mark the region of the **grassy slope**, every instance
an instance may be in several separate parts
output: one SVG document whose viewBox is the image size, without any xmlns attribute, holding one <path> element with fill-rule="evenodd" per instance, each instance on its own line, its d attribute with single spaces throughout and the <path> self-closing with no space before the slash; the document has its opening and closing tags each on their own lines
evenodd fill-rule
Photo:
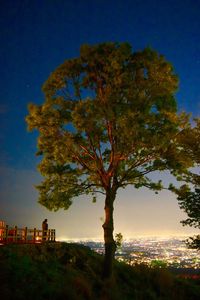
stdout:
<svg viewBox="0 0 200 300">
<path fill-rule="evenodd" d="M 156 269 L 150 269 L 144 266 L 131 267 L 122 263 L 115 262 L 115 269 L 113 279 L 108 282 L 103 282 L 101 278 L 103 257 L 84 246 L 75 244 L 59 243 L 45 243 L 47 244 L 27 245 L 12 245 L 0 247 L 0 299 L 3 300 L 11 299 L 15 300 L 22 299 L 46 300 L 67 299 L 72 300 L 89 299 L 94 300 L 99 299 L 104 300 L 108 299 L 119 300 L 117 299 L 144 300 L 164 299 L 167 300 L 190 300 L 200 299 L 200 282 L 177 278 L 166 270 Z"/>
</svg>

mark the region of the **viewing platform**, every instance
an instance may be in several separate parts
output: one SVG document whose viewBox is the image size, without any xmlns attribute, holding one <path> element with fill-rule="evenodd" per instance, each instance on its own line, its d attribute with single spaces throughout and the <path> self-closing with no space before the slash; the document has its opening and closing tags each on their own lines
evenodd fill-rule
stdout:
<svg viewBox="0 0 200 300">
<path fill-rule="evenodd" d="M 4 222 L 0 222 L 0 244 L 21 243 L 32 243 L 51 242 L 55 242 L 56 240 L 56 234 L 55 229 L 51 229 L 45 230 L 35 228 L 31 228 L 23 227 L 25 228 L 20 228 L 16 226 L 12 227 L 8 227 L 10 226 L 8 225 L 1 224 Z"/>
</svg>

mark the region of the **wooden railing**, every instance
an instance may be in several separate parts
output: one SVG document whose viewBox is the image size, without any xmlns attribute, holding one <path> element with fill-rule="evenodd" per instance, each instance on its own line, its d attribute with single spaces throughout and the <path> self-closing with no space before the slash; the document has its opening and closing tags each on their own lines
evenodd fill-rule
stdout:
<svg viewBox="0 0 200 300">
<path fill-rule="evenodd" d="M 19 228 L 16 226 L 12 228 L 7 225 L 5 226 L 0 226 L 0 242 L 1 244 L 12 243 L 37 243 L 49 241 L 55 241 L 56 238 L 55 229 L 49 229 L 45 231 L 36 228 L 30 229 L 26 227 L 24 228 Z"/>
</svg>

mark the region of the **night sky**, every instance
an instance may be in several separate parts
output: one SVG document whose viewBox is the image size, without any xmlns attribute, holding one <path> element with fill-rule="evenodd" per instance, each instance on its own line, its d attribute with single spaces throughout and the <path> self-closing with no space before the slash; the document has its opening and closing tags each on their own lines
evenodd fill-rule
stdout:
<svg viewBox="0 0 200 300">
<path fill-rule="evenodd" d="M 38 159 L 35 155 L 37 133 L 28 133 L 26 128 L 25 117 L 28 113 L 27 106 L 29 102 L 42 103 L 44 98 L 40 88 L 52 71 L 66 59 L 79 56 L 79 49 L 82 44 L 95 44 L 108 41 L 119 42 L 129 42 L 136 51 L 149 45 L 162 54 L 173 64 L 174 68 L 180 79 L 180 83 L 177 98 L 179 110 L 190 112 L 196 117 L 200 117 L 200 0 L 120 0 L 64 0 L 33 0 L 7 0 L 1 1 L 0 16 L 0 61 L 1 71 L 0 94 L 0 219 L 11 225 L 34 227 L 40 227 L 44 218 L 48 218 L 49 228 L 56 228 L 58 237 L 67 238 L 98 238 L 103 236 L 101 219 L 104 215 L 104 208 L 103 198 L 99 198 L 96 204 L 92 203 L 91 199 L 83 197 L 76 199 L 68 211 L 51 212 L 37 203 L 37 192 L 34 185 L 40 182 L 41 178 L 37 170 Z M 126 237 L 133 237 L 137 235 L 147 235 L 184 234 L 195 233 L 195 229 L 182 227 L 180 220 L 186 217 L 179 209 L 175 196 L 169 192 L 161 192 L 158 196 L 146 189 L 136 190 L 128 186 L 127 190 L 119 191 L 115 206 L 115 232 L 121 232 Z M 169 181 L 169 175 L 164 174 L 165 181 Z"/>
</svg>

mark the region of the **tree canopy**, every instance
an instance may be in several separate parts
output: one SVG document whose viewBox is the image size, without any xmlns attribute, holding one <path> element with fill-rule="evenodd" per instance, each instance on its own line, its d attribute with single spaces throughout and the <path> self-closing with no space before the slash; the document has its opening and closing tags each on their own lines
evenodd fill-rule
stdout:
<svg viewBox="0 0 200 300">
<path fill-rule="evenodd" d="M 162 180 L 153 181 L 149 174 L 155 171 L 163 171 L 168 170 L 179 180 L 188 177 L 188 168 L 192 167 L 194 163 L 193 157 L 188 155 L 190 146 L 182 147 L 187 135 L 191 128 L 188 116 L 184 113 L 178 114 L 175 96 L 178 86 L 178 80 L 170 63 L 161 55 L 151 49 L 147 48 L 141 51 L 133 52 L 131 46 L 127 43 L 104 43 L 95 46 L 83 45 L 80 51 L 80 57 L 67 60 L 53 72 L 43 86 L 45 101 L 40 105 L 30 104 L 27 119 L 29 130 L 37 129 L 39 133 L 38 142 L 38 153 L 42 158 L 39 169 L 45 180 L 38 187 L 40 194 L 39 202 L 51 210 L 56 210 L 60 208 L 68 209 L 74 198 L 83 194 L 92 194 L 95 199 L 98 192 L 105 194 L 105 222 L 103 226 L 105 243 L 105 257 L 110 257 L 106 262 L 107 266 L 112 259 L 115 248 L 113 236 L 113 205 L 118 188 L 124 188 L 130 184 L 137 188 L 144 187 L 157 191 L 162 189 Z M 111 264 L 107 271 L 111 270 Z"/>
</svg>

